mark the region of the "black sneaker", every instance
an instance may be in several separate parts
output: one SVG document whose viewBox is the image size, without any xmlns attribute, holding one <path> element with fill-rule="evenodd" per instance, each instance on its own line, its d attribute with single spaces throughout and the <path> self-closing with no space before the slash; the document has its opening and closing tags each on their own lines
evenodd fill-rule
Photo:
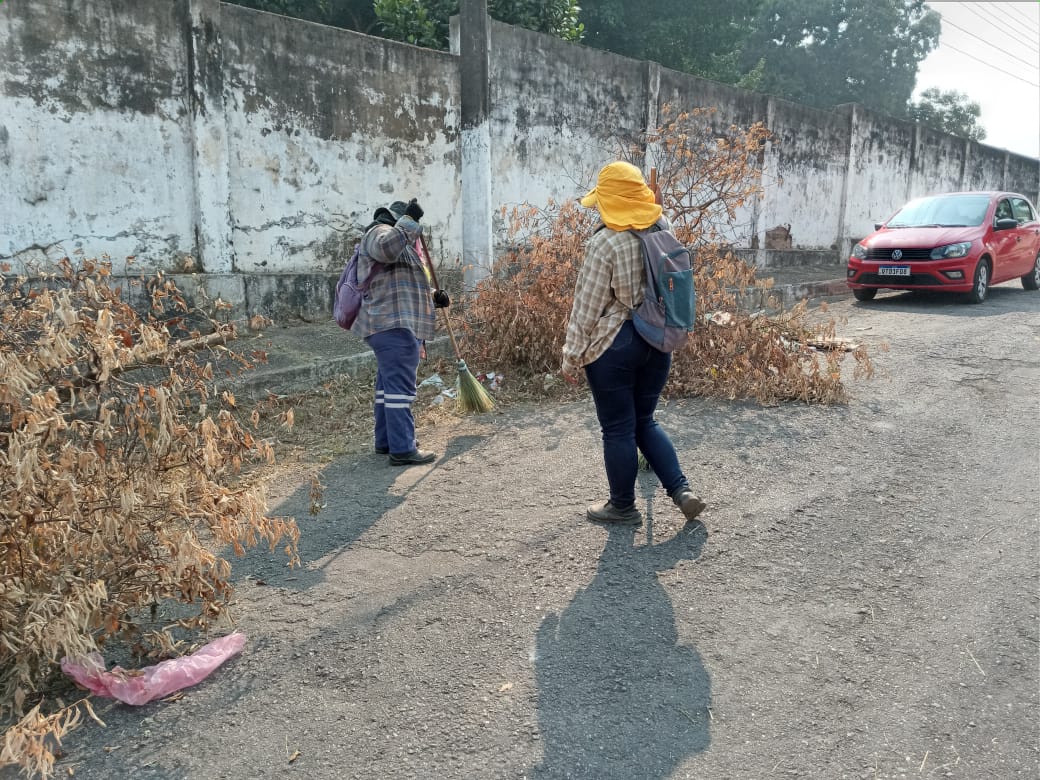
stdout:
<svg viewBox="0 0 1040 780">
<path fill-rule="evenodd" d="M 436 453 L 418 450 L 399 455 L 391 453 L 388 460 L 389 464 L 395 466 L 404 466 L 426 464 L 433 462 L 437 458 Z"/>
<path fill-rule="evenodd" d="M 623 510 L 616 508 L 609 500 L 587 507 L 587 517 L 590 521 L 623 525 L 640 525 L 642 521 L 642 515 L 634 505 Z"/>
</svg>

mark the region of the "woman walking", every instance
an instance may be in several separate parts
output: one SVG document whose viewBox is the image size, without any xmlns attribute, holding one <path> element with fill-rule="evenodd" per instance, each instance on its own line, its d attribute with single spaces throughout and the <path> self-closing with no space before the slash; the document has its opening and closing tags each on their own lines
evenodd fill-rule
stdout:
<svg viewBox="0 0 1040 780">
<path fill-rule="evenodd" d="M 659 397 L 670 372 L 671 354 L 654 349 L 635 331 L 630 314 L 642 301 L 646 284 L 641 242 L 630 230 L 644 230 L 655 224 L 668 231 L 671 225 L 663 215 L 659 195 L 648 187 L 638 167 L 618 160 L 600 170 L 596 186 L 580 201 L 585 208 L 597 208 L 602 222 L 590 240 L 578 278 L 563 351 L 562 373 L 570 382 L 577 382 L 578 370 L 583 367 L 593 396 L 602 433 L 604 460 L 610 498 L 587 508 L 587 519 L 599 522 L 638 525 L 643 519 L 634 502 L 640 450 L 674 503 L 690 522 L 707 506 L 690 487 L 670 439 L 654 418 Z"/>
</svg>

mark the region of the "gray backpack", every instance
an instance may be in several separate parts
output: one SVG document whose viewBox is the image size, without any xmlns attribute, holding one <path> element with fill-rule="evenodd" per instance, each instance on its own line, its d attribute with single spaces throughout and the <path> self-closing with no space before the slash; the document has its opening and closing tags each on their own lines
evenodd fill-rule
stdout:
<svg viewBox="0 0 1040 780">
<path fill-rule="evenodd" d="M 640 241 L 643 251 L 644 266 L 646 273 L 646 288 L 643 302 L 633 310 L 633 323 L 637 331 L 646 342 L 662 352 L 670 352 L 686 343 L 689 334 L 694 328 L 696 313 L 692 260 L 689 250 L 678 241 L 672 232 L 658 223 L 645 230 L 630 230 Z"/>
</svg>

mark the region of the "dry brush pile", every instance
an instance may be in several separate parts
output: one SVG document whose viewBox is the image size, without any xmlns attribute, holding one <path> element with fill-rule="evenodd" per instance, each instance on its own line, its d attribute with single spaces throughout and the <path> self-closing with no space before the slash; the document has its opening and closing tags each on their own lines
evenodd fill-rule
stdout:
<svg viewBox="0 0 1040 780">
<path fill-rule="evenodd" d="M 106 263 L 65 261 L 57 274 L 39 285 L 0 275 L 0 726 L 0 766 L 19 765 L 27 775 L 49 775 L 61 736 L 92 712 L 85 698 L 68 703 L 54 695 L 57 666 L 63 657 L 79 658 L 116 638 L 142 658 L 177 655 L 192 637 L 226 615 L 231 590 L 226 549 L 238 553 L 255 544 L 284 545 L 288 561 L 295 560 L 298 531 L 292 519 L 267 517 L 263 493 L 241 482 L 242 466 L 271 458 L 270 445 L 250 432 L 251 423 L 236 416 L 232 395 L 216 391 L 213 350 L 221 350 L 223 365 L 245 365 L 222 345 L 234 337 L 233 327 L 212 324 L 206 333 L 188 331 L 188 308 L 173 283 L 158 277 L 148 284 L 154 314 L 142 316 L 124 300 L 127 291 L 112 287 Z M 148 621 L 161 604 L 182 604 L 168 623 Z"/>
<path fill-rule="evenodd" d="M 666 396 L 706 396 L 753 400 L 767 405 L 794 400 L 810 403 L 842 403 L 848 398 L 840 366 L 847 352 L 816 347 L 832 340 L 837 323 L 810 324 L 804 303 L 773 317 L 740 310 L 740 293 L 757 284 L 754 268 L 728 249 L 736 220 L 762 192 L 761 157 L 771 133 L 760 123 L 747 128 L 714 126 L 715 114 L 710 108 L 678 113 L 666 108 L 663 125 L 653 133 L 632 143 L 619 142 L 619 156 L 641 166 L 645 155 L 658 172 L 664 207 L 678 238 L 694 250 L 698 324 L 686 346 L 675 353 Z M 598 222 L 596 213 L 570 201 L 537 209 L 526 205 L 502 216 L 508 218 L 514 247 L 493 275 L 479 284 L 466 314 L 467 350 L 480 362 L 531 379 L 558 372 L 575 285 L 587 242 Z M 855 378 L 872 376 L 872 364 L 864 348 L 852 350 Z"/>
</svg>

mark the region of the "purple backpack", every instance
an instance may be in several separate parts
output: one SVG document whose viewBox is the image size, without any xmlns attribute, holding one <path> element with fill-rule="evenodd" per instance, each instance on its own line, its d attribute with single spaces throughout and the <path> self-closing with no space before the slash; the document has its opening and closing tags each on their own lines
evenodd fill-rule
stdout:
<svg viewBox="0 0 1040 780">
<path fill-rule="evenodd" d="M 340 327 L 349 330 L 353 326 L 372 280 L 383 267 L 377 262 L 373 262 L 371 271 L 365 281 L 359 283 L 357 274 L 357 270 L 360 247 L 360 242 L 355 248 L 336 285 L 333 312 L 335 320 Z"/>
</svg>

